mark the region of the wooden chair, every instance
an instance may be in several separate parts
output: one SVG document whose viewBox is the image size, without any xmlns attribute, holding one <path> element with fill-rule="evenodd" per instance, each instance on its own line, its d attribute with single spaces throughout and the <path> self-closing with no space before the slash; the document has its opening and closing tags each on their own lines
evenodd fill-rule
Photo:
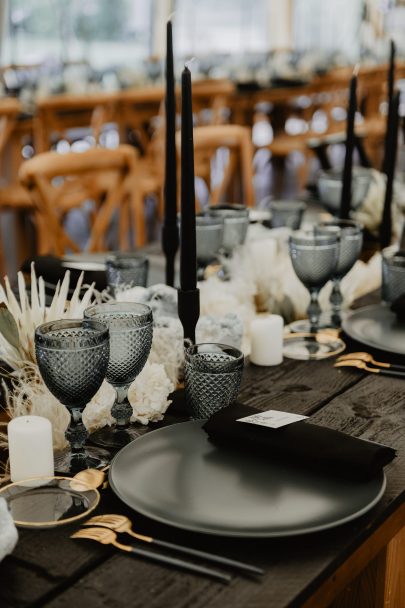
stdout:
<svg viewBox="0 0 405 608">
<path fill-rule="evenodd" d="M 143 201 L 137 194 L 137 151 L 130 146 L 124 145 L 114 150 L 99 148 L 91 149 L 81 153 L 59 154 L 55 152 L 41 153 L 23 164 L 20 171 L 21 182 L 28 189 L 36 211 L 36 219 L 38 234 L 38 254 L 52 253 L 60 255 L 69 250 L 73 252 L 79 251 L 79 247 L 66 233 L 63 226 L 63 220 L 67 212 L 78 207 L 86 200 L 92 199 L 96 204 L 87 250 L 91 251 L 101 251 L 107 248 L 106 241 L 107 231 L 114 213 L 119 211 L 120 233 L 120 247 L 124 249 L 128 245 L 125 241 L 130 227 L 130 216 L 134 216 L 137 235 L 136 244 L 141 246 L 145 240 L 145 225 Z"/>
<path fill-rule="evenodd" d="M 226 124 L 226 125 L 203 126 L 194 128 L 195 175 L 203 178 L 210 190 L 210 204 L 219 204 L 228 193 L 229 200 L 235 200 L 234 192 L 229 195 L 230 189 L 237 181 L 241 181 L 240 198 L 241 202 L 249 207 L 255 206 L 255 198 L 253 180 L 253 147 L 251 139 L 251 130 L 247 127 Z M 211 167 L 214 156 L 221 147 L 229 150 L 229 160 L 224 170 L 221 182 L 212 189 L 211 184 Z M 177 136 L 178 155 L 180 159 L 180 132 Z"/>
<path fill-rule="evenodd" d="M 24 134 L 21 129 L 19 118 L 21 111 L 21 104 L 16 98 L 2 98 L 0 102 L 0 170 L 1 174 L 0 185 L 0 211 L 13 213 L 16 249 L 15 253 L 17 266 L 27 255 L 26 217 L 32 210 L 32 204 L 27 192 L 18 181 L 18 170 L 22 160 L 22 138 Z M 6 271 L 6 265 L 4 259 L 4 250 L 0 246 L 0 271 L 2 276 Z M 30 130 L 30 124 L 23 127 Z"/>
<path fill-rule="evenodd" d="M 67 138 L 69 130 L 82 127 L 90 128 L 97 144 L 103 124 L 115 120 L 118 94 L 114 93 L 99 92 L 90 94 L 72 94 L 54 95 L 38 100 L 36 110 L 34 129 L 34 136 L 35 152 L 40 153 L 50 150 L 52 146 L 58 139 Z"/>
</svg>

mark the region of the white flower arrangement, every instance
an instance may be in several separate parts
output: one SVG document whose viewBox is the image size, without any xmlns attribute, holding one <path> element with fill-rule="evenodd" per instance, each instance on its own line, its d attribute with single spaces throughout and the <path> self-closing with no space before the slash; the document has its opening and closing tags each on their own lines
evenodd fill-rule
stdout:
<svg viewBox="0 0 405 608">
<path fill-rule="evenodd" d="M 18 272 L 19 303 L 12 290 L 8 277 L 5 277 L 5 288 L 0 286 L 0 358 L 12 371 L 7 373 L 9 385 L 3 380 L 5 399 L 5 408 L 10 418 L 29 414 L 47 417 L 52 422 L 54 449 L 62 449 L 66 446 L 65 431 L 69 423 L 70 415 L 68 411 L 49 391 L 43 381 L 36 363 L 34 338 L 35 328 L 42 323 L 65 318 L 82 318 L 84 311 L 92 302 L 96 294 L 93 285 L 86 288 L 82 297 L 83 276 L 81 275 L 70 300 L 68 300 L 70 273 L 66 272 L 62 282 L 57 285 L 51 304 L 47 307 L 45 301 L 45 285 L 41 276 L 38 280 L 33 264 L 31 270 L 31 297 L 29 298 L 23 274 Z M 175 386 L 175 372 L 170 379 L 161 362 L 148 363 L 130 388 L 129 399 L 134 409 L 134 419 L 146 424 L 150 421 L 160 420 L 170 403 L 167 398 Z M 84 411 L 83 421 L 91 432 L 113 422 L 110 411 L 115 397 L 115 390 L 104 381 L 98 392 Z M 7 446 L 7 438 L 6 433 L 0 433 L 0 445 Z"/>
<path fill-rule="evenodd" d="M 171 402 L 167 397 L 175 389 L 175 385 L 168 377 L 162 364 L 158 363 L 152 363 L 148 361 L 143 369 L 130 387 L 128 393 L 128 399 L 133 408 L 133 415 L 131 420 L 141 423 L 145 425 L 149 422 L 153 422 L 160 421 Z"/>
</svg>

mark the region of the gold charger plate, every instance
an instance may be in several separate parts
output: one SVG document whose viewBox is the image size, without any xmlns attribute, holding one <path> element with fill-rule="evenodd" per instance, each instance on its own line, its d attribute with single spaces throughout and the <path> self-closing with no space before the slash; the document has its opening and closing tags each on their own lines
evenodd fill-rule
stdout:
<svg viewBox="0 0 405 608">
<path fill-rule="evenodd" d="M 93 488 L 81 480 L 65 477 L 41 477 L 12 483 L 0 489 L 0 496 L 6 500 L 15 524 L 20 527 L 29 528 L 47 528 L 72 523 L 90 514 L 98 506 L 100 499 L 100 495 L 97 489 Z"/>
</svg>

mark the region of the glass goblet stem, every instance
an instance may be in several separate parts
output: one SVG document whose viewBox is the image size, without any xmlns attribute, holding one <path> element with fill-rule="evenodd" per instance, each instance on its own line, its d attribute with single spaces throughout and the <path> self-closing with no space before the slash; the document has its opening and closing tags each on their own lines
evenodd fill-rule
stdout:
<svg viewBox="0 0 405 608">
<path fill-rule="evenodd" d="M 310 302 L 307 311 L 309 321 L 310 325 L 310 332 L 316 333 L 318 329 L 319 324 L 319 320 L 321 312 L 321 307 L 320 307 L 318 298 L 319 294 L 319 288 L 312 288 L 308 291 L 310 291 Z"/>
<path fill-rule="evenodd" d="M 116 394 L 116 399 L 112 407 L 111 412 L 112 415 L 116 421 L 117 428 L 122 429 L 127 428 L 130 424 L 130 420 L 133 413 L 132 407 L 128 400 L 128 384 L 123 386 L 115 386 Z"/>
<path fill-rule="evenodd" d="M 332 307 L 332 311 L 334 315 L 339 315 L 340 317 L 340 313 L 342 306 L 343 302 L 343 298 L 340 287 L 340 278 L 333 278 L 333 286 L 332 291 L 330 297 L 330 302 Z"/>
<path fill-rule="evenodd" d="M 74 453 L 76 459 L 86 459 L 86 455 L 84 447 L 88 434 L 87 430 L 82 421 L 82 408 L 73 407 L 70 411 L 71 415 L 69 427 L 66 432 L 66 437 L 70 444 L 72 453 Z"/>
</svg>

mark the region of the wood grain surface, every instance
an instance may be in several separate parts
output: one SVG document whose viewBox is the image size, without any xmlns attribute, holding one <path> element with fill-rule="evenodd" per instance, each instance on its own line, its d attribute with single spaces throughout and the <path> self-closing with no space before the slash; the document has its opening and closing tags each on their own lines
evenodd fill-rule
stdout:
<svg viewBox="0 0 405 608">
<path fill-rule="evenodd" d="M 265 569 L 265 576 L 259 581 L 235 575 L 228 586 L 147 562 L 134 556 L 128 556 L 91 542 L 70 540 L 69 536 L 78 526 L 62 527 L 44 531 L 21 530 L 19 542 L 13 554 L 0 564 L 0 596 L 0 607 L 5 608 L 48 606 L 53 608 L 94 607 L 209 608 L 277 608 L 302 606 L 313 608 L 347 606 L 382 606 L 383 597 L 398 597 L 399 584 L 395 564 L 403 544 L 400 536 L 388 545 L 405 524 L 405 470 L 403 463 L 405 452 L 405 384 L 402 380 L 363 375 L 353 370 L 333 368 L 333 361 L 307 362 L 285 360 L 281 367 L 263 368 L 247 363 L 240 398 L 259 409 L 273 408 L 311 415 L 314 422 L 357 436 L 391 445 L 398 450 L 398 458 L 386 468 L 388 484 L 383 500 L 368 514 L 337 529 L 295 538 L 253 540 L 223 539 L 195 534 L 164 526 L 132 512 L 108 490 L 104 491 L 98 512 L 127 514 L 139 530 L 167 540 L 190 545 L 254 563 Z M 166 424 L 181 419 L 182 414 L 174 409 L 166 418 Z M 369 595 L 374 603 L 359 604 L 359 598 Z M 397 608 L 392 602 L 388 608 Z"/>
</svg>

